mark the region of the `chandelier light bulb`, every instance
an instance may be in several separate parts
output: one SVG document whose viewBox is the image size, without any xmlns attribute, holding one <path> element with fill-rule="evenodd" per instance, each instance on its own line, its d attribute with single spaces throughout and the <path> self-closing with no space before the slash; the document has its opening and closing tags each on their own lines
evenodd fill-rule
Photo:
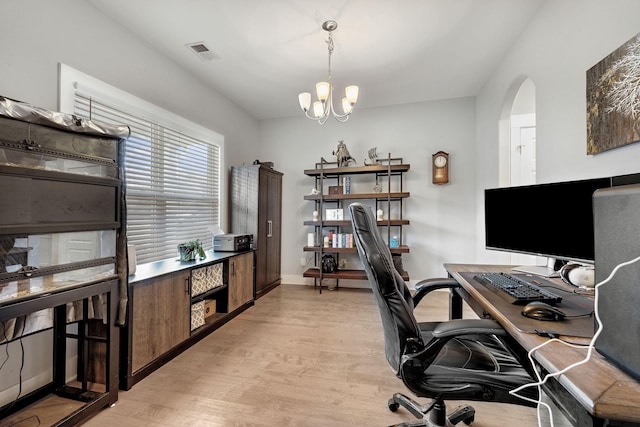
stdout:
<svg viewBox="0 0 640 427">
<path fill-rule="evenodd" d="M 324 124 L 330 115 L 340 122 L 346 122 L 350 116 L 358 99 L 359 91 L 358 86 L 352 85 L 345 88 L 345 96 L 342 101 L 343 114 L 338 114 L 334 108 L 333 103 L 333 91 L 331 71 L 331 58 L 334 48 L 332 33 L 337 27 L 337 23 L 331 20 L 323 23 L 322 28 L 329 33 L 327 42 L 328 50 L 328 80 L 316 84 L 316 94 L 318 101 L 313 102 L 313 115 L 311 115 L 309 109 L 311 105 L 311 96 L 310 92 L 304 92 L 299 94 L 299 104 L 306 117 L 316 121 L 320 124 Z"/>
<path fill-rule="evenodd" d="M 343 110 L 345 114 L 350 114 L 353 108 L 353 106 L 351 102 L 345 97 L 346 98 L 342 98 L 342 104 Z"/>
<path fill-rule="evenodd" d="M 307 112 L 308 111 L 311 104 L 311 95 L 309 92 L 299 93 L 299 99 L 300 107 L 301 107 L 303 111 Z"/>
<path fill-rule="evenodd" d="M 327 82 L 320 82 L 316 84 L 316 88 L 317 98 L 321 101 L 325 101 L 329 98 L 330 90 L 331 92 L 331 87 L 329 83 Z"/>
<path fill-rule="evenodd" d="M 347 86 L 345 90 L 346 97 L 353 106 L 357 102 L 359 91 L 359 87 L 354 85 L 350 85 L 352 86 Z"/>
<path fill-rule="evenodd" d="M 313 105 L 314 107 L 314 113 L 316 117 L 316 118 L 320 118 L 325 115 L 325 111 L 324 107 L 323 102 L 319 101 L 315 101 Z"/>
</svg>

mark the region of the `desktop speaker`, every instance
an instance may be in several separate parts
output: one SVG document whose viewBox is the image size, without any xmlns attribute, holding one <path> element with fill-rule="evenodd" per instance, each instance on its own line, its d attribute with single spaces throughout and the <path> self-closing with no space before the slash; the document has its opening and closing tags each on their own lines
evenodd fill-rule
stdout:
<svg viewBox="0 0 640 427">
<path fill-rule="evenodd" d="M 603 329 L 595 344 L 596 350 L 614 364 L 635 378 L 640 380 L 640 342 L 638 335 L 640 328 L 640 261 L 619 269 L 610 281 L 598 287 L 597 306 Z M 593 198 L 594 220 L 595 278 L 596 285 L 607 278 L 618 264 L 640 257 L 640 246 L 638 242 L 640 234 L 640 185 L 625 185 L 596 191 Z"/>
</svg>

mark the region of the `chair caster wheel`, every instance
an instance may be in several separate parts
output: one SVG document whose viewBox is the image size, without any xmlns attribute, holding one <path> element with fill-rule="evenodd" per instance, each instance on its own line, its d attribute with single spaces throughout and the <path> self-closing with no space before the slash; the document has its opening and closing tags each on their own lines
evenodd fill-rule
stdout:
<svg viewBox="0 0 640 427">
<path fill-rule="evenodd" d="M 395 412 L 398 410 L 399 406 L 399 404 L 393 399 L 389 399 L 388 402 L 388 407 L 390 411 Z"/>
<path fill-rule="evenodd" d="M 461 421 L 467 425 L 471 425 L 475 418 L 475 409 L 470 406 L 460 406 L 453 411 L 448 417 L 449 422 L 454 425 Z"/>
</svg>

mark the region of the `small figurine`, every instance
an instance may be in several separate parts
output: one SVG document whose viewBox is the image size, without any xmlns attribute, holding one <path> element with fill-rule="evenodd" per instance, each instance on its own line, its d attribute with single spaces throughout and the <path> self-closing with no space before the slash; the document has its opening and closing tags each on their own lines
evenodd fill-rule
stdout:
<svg viewBox="0 0 640 427">
<path fill-rule="evenodd" d="M 368 154 L 369 160 L 372 162 L 368 163 L 367 162 L 366 158 L 363 164 L 368 165 L 372 165 L 376 163 L 379 163 L 377 152 L 377 147 L 375 147 L 368 150 Z"/>
<path fill-rule="evenodd" d="M 351 156 L 343 140 L 338 140 L 337 150 L 331 153 L 336 156 L 337 160 L 337 167 L 343 167 L 348 166 L 350 162 L 355 163 L 355 159 L 351 157 Z"/>
</svg>

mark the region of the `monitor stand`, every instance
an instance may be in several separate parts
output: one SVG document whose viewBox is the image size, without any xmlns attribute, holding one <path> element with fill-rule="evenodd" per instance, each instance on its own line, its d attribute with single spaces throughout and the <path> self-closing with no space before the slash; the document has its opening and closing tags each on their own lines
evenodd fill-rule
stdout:
<svg viewBox="0 0 640 427">
<path fill-rule="evenodd" d="M 512 271 L 518 272 L 540 276 L 545 278 L 549 278 L 554 276 L 558 274 L 554 269 L 546 266 L 541 266 L 524 265 L 520 266 L 512 267 Z"/>
<path fill-rule="evenodd" d="M 515 271 L 539 276 L 547 278 L 558 276 L 558 272 L 554 268 L 556 260 L 550 257 L 551 258 L 547 258 L 547 266 L 540 266 L 524 265 L 513 267 L 512 270 Z"/>
</svg>

